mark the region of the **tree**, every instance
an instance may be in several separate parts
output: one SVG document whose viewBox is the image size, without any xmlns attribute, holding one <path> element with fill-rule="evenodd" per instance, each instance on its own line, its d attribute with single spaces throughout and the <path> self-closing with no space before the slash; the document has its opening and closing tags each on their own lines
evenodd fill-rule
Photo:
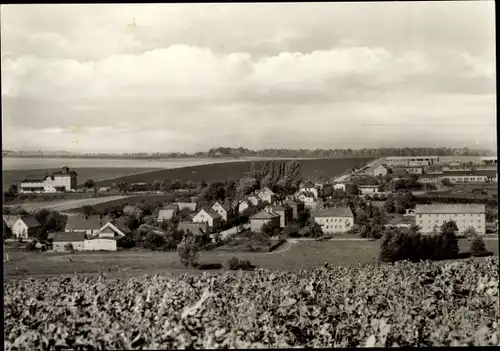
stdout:
<svg viewBox="0 0 500 351">
<path fill-rule="evenodd" d="M 199 245 L 196 241 L 196 237 L 190 233 L 186 233 L 183 238 L 181 242 L 177 247 L 178 252 L 182 263 L 185 267 L 194 267 L 198 264 L 199 250 Z"/>
<path fill-rule="evenodd" d="M 270 235 L 268 236 L 272 236 L 274 232 L 274 228 L 276 228 L 268 222 L 266 223 L 264 223 L 261 228 L 261 232 Z"/>
<path fill-rule="evenodd" d="M 455 222 L 456 221 L 451 220 L 442 224 L 440 230 L 441 228 L 441 233 L 451 233 L 456 234 L 458 230 L 458 228 Z"/>
<path fill-rule="evenodd" d="M 151 250 L 157 250 L 161 248 L 165 245 L 165 241 L 163 237 L 156 233 L 152 232 L 148 232 L 142 244 L 143 248 Z"/>
<path fill-rule="evenodd" d="M 12 237 L 12 233 L 11 228 L 9 228 L 6 224 L 4 220 L 3 223 L 3 237 L 4 241 Z"/>
<path fill-rule="evenodd" d="M 384 205 L 385 211 L 388 213 L 394 213 L 395 211 L 395 203 L 392 197 L 387 199 Z"/>
<path fill-rule="evenodd" d="M 297 225 L 292 224 L 288 224 L 284 229 L 283 232 L 283 236 L 286 238 L 290 237 L 294 237 L 298 236 L 298 234 L 299 230 Z"/>
<path fill-rule="evenodd" d="M 444 186 L 449 186 L 447 187 L 453 186 L 453 184 L 448 178 L 444 178 L 443 180 L 442 178 L 441 184 Z"/>
<path fill-rule="evenodd" d="M 124 224 L 125 224 L 127 228 L 128 228 L 132 231 L 136 230 L 140 225 L 140 221 L 134 216 L 130 216 L 128 217 L 127 217 Z"/>
<path fill-rule="evenodd" d="M 66 243 L 64 246 L 64 248 L 66 251 L 73 252 L 74 250 L 72 243 Z"/>
<path fill-rule="evenodd" d="M 471 241 L 469 253 L 473 256 L 478 257 L 491 255 L 492 253 L 487 250 L 486 249 L 485 244 L 483 240 L 480 236 L 476 234 L 472 241 Z"/>
<path fill-rule="evenodd" d="M 134 247 L 135 245 L 134 235 L 131 233 L 129 233 L 117 240 L 117 246 L 121 248 L 129 249 Z"/>
<path fill-rule="evenodd" d="M 85 205 L 82 210 L 83 210 L 84 216 L 88 217 L 96 213 L 97 212 L 93 207 L 89 205 Z"/>
<path fill-rule="evenodd" d="M 89 179 L 85 181 L 84 186 L 88 189 L 92 188 L 92 186 L 93 188 L 95 184 L 93 180 L 91 179 Z"/>
<path fill-rule="evenodd" d="M 236 189 L 236 193 L 243 195 L 247 195 L 254 191 L 258 189 L 260 185 L 260 182 L 255 178 L 241 178 Z"/>
<path fill-rule="evenodd" d="M 9 187 L 9 188 L 7 192 L 7 196 L 12 197 L 13 197 L 17 196 L 18 192 L 18 188 L 17 185 L 13 184 Z"/>
</svg>

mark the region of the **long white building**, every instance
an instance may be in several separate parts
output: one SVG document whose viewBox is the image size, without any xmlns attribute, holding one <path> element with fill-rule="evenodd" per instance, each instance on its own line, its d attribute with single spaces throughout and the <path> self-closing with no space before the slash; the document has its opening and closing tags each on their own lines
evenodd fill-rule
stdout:
<svg viewBox="0 0 500 351">
<path fill-rule="evenodd" d="M 448 221 L 453 220 L 457 225 L 459 233 L 463 233 L 467 228 L 472 227 L 475 229 L 478 234 L 486 234 L 486 222 L 485 215 L 486 209 L 484 204 L 433 204 L 431 205 L 417 205 L 415 211 L 415 224 L 420 227 L 420 231 L 425 234 L 431 233 L 435 230 L 439 232 L 442 224 Z"/>
<path fill-rule="evenodd" d="M 388 157 L 385 159 L 388 166 L 425 166 L 434 164 L 439 162 L 439 156 L 404 156 L 402 157 Z"/>
<path fill-rule="evenodd" d="M 28 179 L 24 180 L 21 184 L 20 191 L 22 193 L 51 193 L 69 191 L 77 189 L 77 173 L 74 171 L 70 171 L 69 167 L 63 167 L 62 171 L 51 174 L 42 179 Z"/>
</svg>

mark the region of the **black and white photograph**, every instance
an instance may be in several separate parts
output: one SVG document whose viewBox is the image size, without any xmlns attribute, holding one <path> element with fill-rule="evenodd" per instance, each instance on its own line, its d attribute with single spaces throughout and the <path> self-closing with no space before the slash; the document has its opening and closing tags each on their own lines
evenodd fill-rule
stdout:
<svg viewBox="0 0 500 351">
<path fill-rule="evenodd" d="M 4 350 L 133 350 L 454 347 L 500 346 L 495 1 L 422 1 L 45 4 L 6 4 L 0 6 L 3 215 L 3 308 Z"/>
</svg>

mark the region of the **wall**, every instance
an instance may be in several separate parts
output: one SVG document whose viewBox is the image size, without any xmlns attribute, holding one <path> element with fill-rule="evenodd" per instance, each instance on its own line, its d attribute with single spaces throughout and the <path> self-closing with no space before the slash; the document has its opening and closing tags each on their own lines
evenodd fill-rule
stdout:
<svg viewBox="0 0 500 351">
<path fill-rule="evenodd" d="M 103 238 L 97 238 L 99 239 L 85 240 L 85 243 L 84 241 L 85 250 L 90 251 L 102 250 L 109 251 L 116 251 L 117 247 L 116 240 Z"/>
<path fill-rule="evenodd" d="M 314 217 L 315 222 L 321 226 L 324 233 L 342 233 L 346 232 L 353 227 L 354 223 L 353 217 Z"/>
<path fill-rule="evenodd" d="M 66 251 L 65 248 L 64 248 L 67 243 L 71 243 L 73 245 L 73 249 L 76 251 L 84 251 L 85 249 L 85 242 L 83 241 L 80 241 L 76 242 L 54 242 L 53 245 L 53 250 L 57 252 L 61 252 Z"/>
<path fill-rule="evenodd" d="M 266 224 L 264 223 L 269 223 L 269 224 L 279 228 L 280 226 L 280 217 L 276 217 L 278 218 L 270 219 L 252 219 L 250 223 L 251 228 L 250 229 L 254 232 L 261 232 L 262 225 Z"/>
<path fill-rule="evenodd" d="M 467 228 L 472 226 L 478 234 L 485 234 L 486 228 L 485 214 L 417 214 L 415 218 L 416 223 L 421 229 L 421 233 L 432 233 L 434 229 L 434 225 L 437 225 L 437 231 L 439 232 L 442 224 L 447 221 L 452 220 L 456 222 L 459 232 L 459 233 L 463 233 Z"/>
</svg>

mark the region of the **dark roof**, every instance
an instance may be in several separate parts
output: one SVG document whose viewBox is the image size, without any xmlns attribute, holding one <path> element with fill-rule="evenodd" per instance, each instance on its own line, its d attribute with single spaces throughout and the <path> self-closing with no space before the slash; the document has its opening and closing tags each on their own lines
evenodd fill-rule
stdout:
<svg viewBox="0 0 500 351">
<path fill-rule="evenodd" d="M 289 199 L 285 201 L 285 205 L 286 204 L 290 206 L 296 206 L 302 204 L 302 202 L 294 199 Z"/>
<path fill-rule="evenodd" d="M 101 220 L 96 216 L 90 216 L 86 219 L 81 216 L 78 215 L 74 216 L 67 216 L 66 230 L 96 230 L 100 229 L 103 224 L 106 222 Z"/>
<path fill-rule="evenodd" d="M 272 206 L 271 209 L 273 211 L 282 211 L 291 210 L 292 208 L 286 204 L 284 205 L 280 205 Z"/>
<path fill-rule="evenodd" d="M 210 208 L 210 209 L 205 208 L 201 209 L 203 210 L 211 217 L 215 219 L 218 218 L 222 218 L 222 216 L 214 210 Z M 201 213 L 201 210 L 200 211 Z"/>
<path fill-rule="evenodd" d="M 349 207 L 332 207 L 334 208 L 330 208 L 320 211 L 319 211 L 313 216 L 316 217 L 353 217 L 353 213 Z"/>
<path fill-rule="evenodd" d="M 468 214 L 473 213 L 480 214 L 485 213 L 486 209 L 485 204 L 423 204 L 421 205 L 416 205 L 415 212 L 417 214 L 441 214 L 445 213 L 454 214 Z"/>
<path fill-rule="evenodd" d="M 271 219 L 275 218 L 280 217 L 278 214 L 274 213 L 270 213 L 265 210 L 263 210 L 254 215 L 249 218 L 252 219 Z"/>
<path fill-rule="evenodd" d="M 77 242 L 84 241 L 85 239 L 85 233 L 81 232 L 56 232 L 58 233 L 53 233 L 54 237 L 53 241 L 56 242 Z"/>
<path fill-rule="evenodd" d="M 443 171 L 442 177 L 452 176 L 450 177 L 457 176 L 484 176 L 483 174 L 479 174 L 478 175 L 479 171 L 474 172 L 472 171 Z"/>
<path fill-rule="evenodd" d="M 164 207 L 164 210 L 179 210 L 179 206 L 177 204 L 173 203 L 171 204 L 170 204 Z"/>
<path fill-rule="evenodd" d="M 491 177 L 493 178 L 497 176 L 497 170 L 478 170 L 474 173 L 479 176 L 484 176 Z"/>
<path fill-rule="evenodd" d="M 36 219 L 34 216 L 22 216 L 21 219 L 24 222 L 28 228 L 32 228 L 39 227 L 40 225 L 40 224 Z"/>
<path fill-rule="evenodd" d="M 199 235 L 202 234 L 206 233 L 208 229 L 208 224 L 205 222 L 201 223 L 189 222 L 180 222 L 178 225 L 178 229 L 183 231 L 186 232 L 189 230 L 191 233 Z"/>
<path fill-rule="evenodd" d="M 402 167 L 396 167 L 392 168 L 392 174 L 395 175 L 404 175 L 408 174 L 406 168 Z"/>
</svg>

